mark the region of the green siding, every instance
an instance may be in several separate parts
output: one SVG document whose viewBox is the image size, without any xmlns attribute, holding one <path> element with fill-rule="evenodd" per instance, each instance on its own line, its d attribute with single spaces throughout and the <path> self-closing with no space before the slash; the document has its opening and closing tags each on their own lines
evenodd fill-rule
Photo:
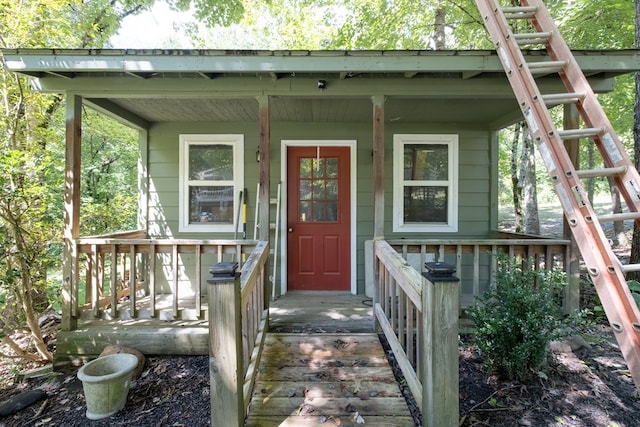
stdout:
<svg viewBox="0 0 640 427">
<path fill-rule="evenodd" d="M 385 174 L 385 238 L 430 238 L 481 237 L 489 234 L 492 204 L 491 185 L 492 171 L 489 132 L 455 124 L 394 123 L 386 125 Z M 392 177 L 393 163 L 392 142 L 394 133 L 450 133 L 459 135 L 459 233 L 392 233 Z M 179 189 L 178 164 L 179 160 L 178 139 L 181 133 L 200 133 L 215 134 L 228 133 L 244 135 L 245 161 L 245 187 L 248 191 L 247 228 L 247 238 L 253 238 L 256 190 L 259 172 L 255 154 L 258 147 L 259 131 L 257 123 L 195 123 L 163 123 L 152 126 L 149 132 L 149 233 L 151 237 L 198 238 L 231 238 L 230 233 L 179 233 L 178 228 L 178 203 Z M 276 197 L 277 184 L 281 179 L 281 140 L 357 140 L 357 172 L 356 184 L 357 210 L 356 230 L 352 231 L 356 240 L 357 262 L 357 287 L 359 292 L 364 292 L 364 242 L 372 238 L 374 214 L 373 203 L 373 180 L 372 136 L 373 128 L 371 123 L 320 123 L 272 122 L 271 127 L 271 197 Z M 271 221 L 275 223 L 275 206 L 271 211 Z"/>
</svg>

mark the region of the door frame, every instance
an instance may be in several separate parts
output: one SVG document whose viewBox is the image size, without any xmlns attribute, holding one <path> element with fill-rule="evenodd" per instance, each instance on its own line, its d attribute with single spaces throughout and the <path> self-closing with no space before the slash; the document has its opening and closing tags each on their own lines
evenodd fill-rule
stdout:
<svg viewBox="0 0 640 427">
<path fill-rule="evenodd" d="M 348 147 L 350 158 L 350 190 L 351 194 L 350 207 L 351 214 L 350 223 L 351 236 L 350 243 L 350 288 L 353 295 L 357 294 L 357 282 L 356 277 L 357 267 L 356 263 L 357 259 L 356 243 L 357 237 L 357 187 L 356 183 L 357 171 L 357 160 L 356 156 L 357 140 L 325 140 L 313 139 L 305 140 L 297 139 L 295 140 L 281 140 L 281 197 L 280 240 L 281 250 L 279 255 L 280 259 L 280 294 L 285 295 L 288 289 L 287 284 L 287 206 L 287 147 Z"/>
</svg>

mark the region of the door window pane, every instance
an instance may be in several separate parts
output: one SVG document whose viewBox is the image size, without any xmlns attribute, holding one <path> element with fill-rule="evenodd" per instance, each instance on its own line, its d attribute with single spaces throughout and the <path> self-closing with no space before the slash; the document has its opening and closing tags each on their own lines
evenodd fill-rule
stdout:
<svg viewBox="0 0 640 427">
<path fill-rule="evenodd" d="M 301 221 L 326 222 L 332 222 L 337 221 L 338 215 L 338 158 L 302 158 L 299 163 L 300 167 L 299 196 L 299 215 Z"/>
</svg>

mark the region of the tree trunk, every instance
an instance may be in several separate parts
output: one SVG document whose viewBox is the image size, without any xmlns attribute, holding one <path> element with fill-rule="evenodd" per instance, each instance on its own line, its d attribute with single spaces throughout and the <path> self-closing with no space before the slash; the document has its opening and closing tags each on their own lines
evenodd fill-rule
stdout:
<svg viewBox="0 0 640 427">
<path fill-rule="evenodd" d="M 608 177 L 612 206 L 612 213 L 617 214 L 622 213 L 622 199 L 619 190 L 614 181 L 611 177 Z M 624 221 L 613 221 L 613 230 L 614 234 L 613 239 L 615 245 L 624 245 L 628 244 L 624 228 Z"/>
<path fill-rule="evenodd" d="M 524 206 L 525 217 L 524 232 L 528 234 L 540 235 L 540 230 L 539 213 L 538 208 L 536 179 L 535 156 L 534 145 L 527 127 L 527 130 L 522 132 L 523 141 L 522 148 L 522 171 Z"/>
<path fill-rule="evenodd" d="M 443 5 L 439 5 L 435 11 L 434 20 L 434 42 L 435 50 L 444 50 L 446 47 L 446 10 Z"/>
<path fill-rule="evenodd" d="M 514 133 L 512 141 L 511 158 L 511 168 L 512 196 L 514 209 L 515 229 L 515 233 L 522 232 L 523 226 L 523 218 L 524 218 L 522 206 L 522 182 L 521 184 L 518 164 L 519 142 L 523 124 L 522 122 L 517 122 L 514 126 Z"/>
<path fill-rule="evenodd" d="M 634 137 L 634 161 L 636 169 L 640 167 L 640 73 L 636 71 L 635 78 L 635 92 L 634 115 L 633 135 Z M 640 263 L 640 231 L 637 222 L 634 227 L 631 249 L 630 263 L 635 264 Z M 640 49 L 640 0 L 634 0 L 635 10 L 635 46 Z M 633 280 L 640 280 L 640 272 L 629 272 L 626 279 Z"/>
</svg>

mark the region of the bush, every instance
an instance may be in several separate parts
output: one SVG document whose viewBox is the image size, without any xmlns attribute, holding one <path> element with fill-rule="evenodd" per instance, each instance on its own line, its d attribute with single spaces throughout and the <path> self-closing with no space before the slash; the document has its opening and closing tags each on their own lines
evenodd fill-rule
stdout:
<svg viewBox="0 0 640 427">
<path fill-rule="evenodd" d="M 533 374 L 540 371 L 546 360 L 547 344 L 557 337 L 562 323 L 562 311 L 560 301 L 560 292 L 566 283 L 564 273 L 559 270 L 540 270 L 528 267 L 536 265 L 532 260 L 524 261 L 497 254 L 498 260 L 498 267 L 495 286 L 484 294 L 477 304 L 470 309 L 469 316 L 474 322 L 474 329 L 477 346 L 483 354 L 487 367 L 500 375 L 509 379 L 526 380 Z"/>
</svg>

